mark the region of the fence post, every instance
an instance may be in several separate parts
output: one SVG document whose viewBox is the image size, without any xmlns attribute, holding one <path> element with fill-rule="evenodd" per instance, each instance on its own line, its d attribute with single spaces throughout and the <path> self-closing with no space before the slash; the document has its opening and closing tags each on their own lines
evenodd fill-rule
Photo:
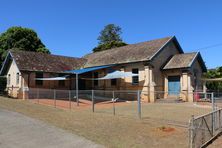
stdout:
<svg viewBox="0 0 222 148">
<path fill-rule="evenodd" d="M 113 103 L 113 114 L 115 117 L 115 95 L 114 90 L 112 93 L 113 97 L 112 101 Z"/>
<path fill-rule="evenodd" d="M 212 134 L 214 137 L 215 129 L 215 112 L 212 112 Z"/>
<path fill-rule="evenodd" d="M 189 131 L 189 146 L 190 148 L 194 148 L 195 147 L 194 142 L 194 115 L 192 115 L 190 120 Z"/>
<path fill-rule="evenodd" d="M 212 110 L 215 111 L 215 106 L 214 93 L 211 93 L 211 100 L 212 106 Z"/>
<path fill-rule="evenodd" d="M 71 109 L 71 91 L 69 89 L 69 109 Z"/>
<path fill-rule="evenodd" d="M 141 118 L 141 104 L 140 91 L 138 89 L 137 93 L 137 97 L 138 107 L 138 116 L 140 120 Z"/>
<path fill-rule="evenodd" d="M 211 97 L 212 107 L 213 112 L 212 113 L 212 133 L 214 136 L 215 126 L 215 106 L 214 93 L 211 93 Z"/>
<path fill-rule="evenodd" d="M 54 89 L 53 93 L 54 91 L 54 107 L 56 107 L 56 90 Z"/>
<path fill-rule="evenodd" d="M 221 128 L 222 127 L 221 124 L 221 109 L 219 109 L 219 120 L 218 118 L 219 122 L 219 128 Z"/>
<path fill-rule="evenodd" d="M 39 88 L 37 88 L 37 102 L 39 105 Z"/>
<path fill-rule="evenodd" d="M 92 110 L 94 113 L 94 90 L 92 90 Z"/>
</svg>

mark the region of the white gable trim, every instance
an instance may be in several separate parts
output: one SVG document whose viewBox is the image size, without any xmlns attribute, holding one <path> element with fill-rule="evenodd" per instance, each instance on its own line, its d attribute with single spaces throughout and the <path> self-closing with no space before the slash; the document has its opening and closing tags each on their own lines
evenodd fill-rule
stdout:
<svg viewBox="0 0 222 148">
<path fill-rule="evenodd" d="M 12 59 L 12 62 L 14 62 L 19 72 L 20 73 L 21 73 L 19 68 L 18 67 L 18 66 L 15 60 L 14 59 L 14 58 L 11 52 L 9 50 L 5 59 L 1 68 L 0 75 L 2 75 L 2 72 L 5 67 L 6 65 L 7 67 L 6 62 L 9 57 L 10 55 Z"/>
<path fill-rule="evenodd" d="M 191 67 L 197 57 L 199 53 L 198 51 L 195 56 L 190 63 L 188 67 Z"/>
<path fill-rule="evenodd" d="M 172 37 L 163 45 L 158 49 L 158 51 L 153 54 L 148 60 L 152 60 L 165 46 L 174 38 L 174 36 Z"/>
</svg>

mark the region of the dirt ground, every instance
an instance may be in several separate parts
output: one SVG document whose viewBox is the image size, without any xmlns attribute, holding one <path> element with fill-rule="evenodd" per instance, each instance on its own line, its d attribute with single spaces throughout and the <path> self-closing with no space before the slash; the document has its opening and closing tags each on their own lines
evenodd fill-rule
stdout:
<svg viewBox="0 0 222 148">
<path fill-rule="evenodd" d="M 213 141 L 213 143 L 212 143 L 207 147 L 210 148 L 220 148 L 222 145 L 222 136 L 221 134 L 218 138 Z"/>
<path fill-rule="evenodd" d="M 142 104 L 142 120 L 137 119 L 137 106 L 136 102 L 128 102 L 116 104 L 115 108 L 116 116 L 113 116 L 112 103 L 106 103 L 105 108 L 103 103 L 100 108 L 98 103 L 95 106 L 95 113 L 91 113 L 91 105 L 86 105 L 89 107 L 77 107 L 74 102 L 71 110 L 65 109 L 67 110 L 62 109 L 30 102 L 31 101 L 26 101 L 11 99 L 0 97 L 0 108 L 18 112 L 30 117 L 38 119 L 86 138 L 99 144 L 101 144 L 107 147 L 160 147 L 158 148 L 167 147 L 188 147 L 188 129 L 184 126 L 176 126 L 176 124 L 169 124 L 169 121 L 184 123 L 188 123 L 189 118 L 192 114 L 199 115 L 210 111 L 211 109 L 207 107 L 197 106 L 188 103 L 182 104 Z M 109 104 L 107 109 L 107 104 Z"/>
<path fill-rule="evenodd" d="M 141 103 L 141 116 L 142 118 L 147 120 L 149 119 L 170 121 L 179 123 L 184 124 L 188 124 L 189 120 L 193 114 L 195 116 L 206 114 L 212 110 L 211 105 L 212 104 L 207 104 L 183 103 L 144 103 L 145 102 Z M 130 117 L 138 118 L 138 105 L 136 101 L 116 102 L 113 105 L 113 101 L 99 101 L 101 102 L 96 102 L 94 106 L 94 111 L 98 113 L 112 114 L 125 116 Z M 79 99 L 79 106 L 77 106 L 77 103 L 73 101 L 64 100 L 42 99 L 32 99 L 28 101 L 35 103 L 43 105 L 53 106 L 57 108 L 67 109 L 78 110 L 85 110 L 91 112 L 92 112 L 92 104 L 91 100 Z"/>
</svg>

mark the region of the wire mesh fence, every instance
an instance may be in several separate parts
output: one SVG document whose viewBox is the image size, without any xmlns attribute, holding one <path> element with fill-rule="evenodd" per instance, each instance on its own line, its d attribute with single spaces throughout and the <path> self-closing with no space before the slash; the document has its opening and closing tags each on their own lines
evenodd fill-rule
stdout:
<svg viewBox="0 0 222 148">
<path fill-rule="evenodd" d="M 139 91 L 105 91 L 95 90 L 93 91 L 94 95 L 93 99 L 94 105 L 94 112 L 103 113 L 107 113 L 115 115 L 121 115 L 128 116 L 139 117 L 140 119 L 140 113 L 141 107 L 137 105 L 139 101 L 141 104 L 140 97 L 137 97 L 137 94 L 141 92 Z"/>
<path fill-rule="evenodd" d="M 163 122 L 169 124 L 177 125 L 189 128 L 189 132 L 190 146 L 197 147 L 205 142 L 214 136 L 217 131 L 220 131 L 222 126 L 221 124 L 222 118 L 221 114 L 221 110 L 208 114 L 206 114 L 212 111 L 218 109 L 216 101 L 217 97 L 221 96 L 219 93 L 215 98 L 212 93 L 194 92 L 186 93 L 177 93 L 160 91 L 148 92 L 144 91 L 124 90 L 78 90 L 78 92 L 75 90 L 64 90 L 42 89 L 34 88 L 26 91 L 25 95 L 28 100 L 35 103 L 48 105 L 60 108 L 71 109 L 79 109 L 92 112 L 106 114 L 130 117 L 142 119 L 145 121 L 148 120 Z M 189 123 L 189 120 L 192 115 L 200 117 L 196 118 L 192 118 Z M 147 103 L 147 102 L 155 101 L 155 103 Z M 208 104 L 201 104 L 203 102 Z"/>
<path fill-rule="evenodd" d="M 77 94 L 75 90 L 63 90 L 45 89 L 31 88 L 25 92 L 25 98 L 34 103 L 48 105 L 60 108 L 73 109 L 79 108 L 82 109 L 87 109 L 92 111 L 93 112 L 102 113 L 106 113 L 116 115 L 121 115 L 137 117 L 141 117 L 141 111 L 140 91 L 116 91 L 94 90 L 78 90 Z"/>
<path fill-rule="evenodd" d="M 169 122 L 174 123 L 179 123 L 188 126 L 188 122 L 192 114 L 193 115 L 199 115 L 204 114 L 212 110 L 210 105 L 208 108 L 197 107 L 192 104 L 188 104 L 184 103 L 184 99 L 183 94 L 179 94 L 173 95 L 168 92 L 160 91 L 151 92 L 132 90 L 78 90 L 78 94 L 75 90 L 64 90 L 44 89 L 32 88 L 27 90 L 25 94 L 26 98 L 35 103 L 48 105 L 60 108 L 71 109 L 82 109 L 87 110 L 91 112 L 102 113 L 113 115 L 125 116 L 137 118 L 147 119 L 151 119 Z M 146 103 L 152 101 L 152 99 L 157 103 Z M 192 93 L 190 96 L 194 96 Z"/>
<path fill-rule="evenodd" d="M 34 103 L 43 104 L 52 106 L 56 107 L 67 108 L 71 109 L 71 106 L 72 108 L 74 102 L 76 102 L 76 97 L 75 99 L 76 94 L 75 91 L 69 90 L 61 90 L 47 89 L 43 89 L 33 88 L 26 91 L 25 96 L 26 98 L 24 99 L 27 99 Z"/>
</svg>

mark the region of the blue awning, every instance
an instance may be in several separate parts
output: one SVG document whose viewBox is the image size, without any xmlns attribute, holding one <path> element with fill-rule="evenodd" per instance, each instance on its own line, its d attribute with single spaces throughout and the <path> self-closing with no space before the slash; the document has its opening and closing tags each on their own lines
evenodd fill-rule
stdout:
<svg viewBox="0 0 222 148">
<path fill-rule="evenodd" d="M 101 69 L 111 67 L 115 65 L 106 65 L 104 66 L 99 66 L 87 68 L 85 68 L 74 70 L 66 71 L 64 71 L 68 73 L 79 74 L 83 74 L 84 73 L 93 71 Z"/>
</svg>

